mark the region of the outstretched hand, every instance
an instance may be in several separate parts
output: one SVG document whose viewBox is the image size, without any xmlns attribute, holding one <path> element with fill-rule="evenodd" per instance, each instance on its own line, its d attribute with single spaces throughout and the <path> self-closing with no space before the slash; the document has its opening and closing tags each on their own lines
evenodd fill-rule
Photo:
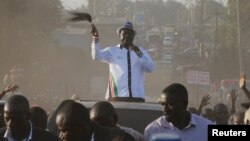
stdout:
<svg viewBox="0 0 250 141">
<path fill-rule="evenodd" d="M 240 74 L 239 87 L 242 89 L 246 89 L 246 75 L 243 73 Z"/>
<path fill-rule="evenodd" d="M 230 98 L 232 103 L 235 103 L 237 99 L 236 89 L 234 87 L 230 92 L 229 90 L 229 95 L 228 95 Z"/>
<path fill-rule="evenodd" d="M 11 85 L 9 86 L 7 86 L 4 90 L 5 93 L 9 92 L 13 92 L 16 91 L 19 86 L 17 85 L 12 85 L 14 86 Z"/>
<path fill-rule="evenodd" d="M 210 102 L 211 96 L 209 94 L 205 94 L 202 98 L 201 103 L 200 101 L 200 106 L 204 107 L 205 106 L 209 104 Z"/>
<path fill-rule="evenodd" d="M 97 28 L 96 28 L 94 24 L 92 24 L 90 28 L 90 30 L 91 34 L 95 37 L 99 37 Z"/>
<path fill-rule="evenodd" d="M 10 85 L 6 87 L 0 94 L 0 99 L 2 99 L 2 98 L 5 94 L 9 92 L 13 92 L 16 91 L 19 86 L 17 85 L 12 85 L 14 86 Z"/>
</svg>

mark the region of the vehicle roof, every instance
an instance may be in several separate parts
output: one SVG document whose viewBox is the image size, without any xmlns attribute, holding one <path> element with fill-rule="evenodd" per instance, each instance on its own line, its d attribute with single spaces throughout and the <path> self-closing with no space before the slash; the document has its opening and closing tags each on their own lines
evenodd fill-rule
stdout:
<svg viewBox="0 0 250 141">
<path fill-rule="evenodd" d="M 0 105 L 4 105 L 6 102 L 7 101 L 1 100 L 0 101 Z"/>
<path fill-rule="evenodd" d="M 162 110 L 162 106 L 160 104 L 156 103 L 151 103 L 147 102 L 143 103 L 137 102 L 122 102 L 119 101 L 115 102 L 111 102 L 114 107 L 114 108 L 119 109 L 131 109 L 146 110 L 157 110 L 161 111 Z M 87 101 L 81 100 L 80 103 L 81 103 L 87 107 L 89 108 L 93 106 L 97 101 Z"/>
<path fill-rule="evenodd" d="M 120 102 L 116 101 L 118 102 L 111 102 L 111 103 L 114 107 L 118 116 L 118 122 L 120 125 L 132 128 L 142 133 L 143 133 L 146 126 L 153 121 L 159 117 L 163 115 L 162 108 L 161 104 L 156 103 L 144 102 L 146 103 L 132 102 Z M 57 132 L 57 128 L 55 124 L 55 120 L 56 110 L 49 116 L 48 121 L 48 128 L 50 132 L 55 133 Z M 82 104 L 87 108 L 90 109 L 98 101 L 80 100 L 76 101 Z"/>
</svg>

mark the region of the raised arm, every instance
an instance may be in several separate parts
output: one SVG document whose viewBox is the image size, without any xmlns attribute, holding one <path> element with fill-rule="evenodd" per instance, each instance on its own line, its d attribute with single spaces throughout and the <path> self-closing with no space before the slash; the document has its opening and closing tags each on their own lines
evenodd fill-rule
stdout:
<svg viewBox="0 0 250 141">
<path fill-rule="evenodd" d="M 246 75 L 243 73 L 240 74 L 239 86 L 243 91 L 245 95 L 246 95 L 249 100 L 250 100 L 250 93 L 246 86 Z"/>
<path fill-rule="evenodd" d="M 16 91 L 19 86 L 15 85 L 13 86 L 9 85 L 11 86 L 7 86 L 0 94 L 0 98 L 1 100 L 3 96 L 4 97 L 5 94 L 9 92 L 13 92 Z"/>
<path fill-rule="evenodd" d="M 231 109 L 230 114 L 232 114 L 236 113 L 235 103 L 236 103 L 237 98 L 236 89 L 231 89 L 233 90 L 229 91 L 228 95 L 229 93 L 229 97 L 231 101 L 232 105 L 231 104 Z"/>
<path fill-rule="evenodd" d="M 202 110 L 204 106 L 208 105 L 210 102 L 208 101 L 212 98 L 211 97 L 209 94 L 205 94 L 202 98 L 200 103 L 198 107 L 198 111 L 200 116 L 202 111 Z"/>
</svg>

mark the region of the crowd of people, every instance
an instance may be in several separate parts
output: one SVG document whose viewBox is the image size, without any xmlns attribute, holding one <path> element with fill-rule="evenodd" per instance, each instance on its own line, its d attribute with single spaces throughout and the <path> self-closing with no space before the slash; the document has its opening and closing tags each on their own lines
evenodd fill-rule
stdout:
<svg viewBox="0 0 250 141">
<path fill-rule="evenodd" d="M 234 103 L 238 100 L 234 89 L 228 93 L 232 103 L 230 110 L 224 103 L 218 103 L 212 108 L 203 108 L 209 104 L 211 97 L 209 94 L 203 96 L 198 108 L 193 107 L 189 107 L 189 94 L 185 86 L 179 83 L 173 83 L 164 88 L 157 102 L 163 106 L 163 112 L 161 116 L 145 126 L 144 134 L 134 129 L 119 124 L 119 118 L 115 108 L 113 107 L 112 102 L 116 101 L 139 102 L 145 102 L 144 87 L 143 78 L 144 72 L 152 72 L 154 69 L 154 63 L 150 57 L 144 49 L 133 44 L 133 40 L 136 33 L 131 22 L 127 22 L 117 31 L 121 41 L 117 46 L 101 49 L 97 28 L 92 23 L 91 28 L 91 32 L 93 36 L 92 51 L 92 55 L 93 59 L 105 62 L 109 64 L 110 78 L 108 84 L 108 89 L 106 95 L 106 101 L 98 101 L 88 110 L 83 104 L 76 100 L 68 99 L 61 102 L 55 110 L 49 113 L 40 106 L 30 106 L 30 102 L 24 95 L 18 94 L 14 94 L 8 97 L 5 104 L 2 113 L 5 122 L 0 130 L 0 141 L 8 140 L 11 141 L 45 141 L 55 141 L 59 140 L 66 141 L 149 141 L 154 135 L 162 133 L 169 133 L 179 135 L 182 141 L 207 141 L 208 137 L 208 125 L 226 125 L 230 124 L 237 125 L 250 125 L 250 103 L 245 103 L 241 104 L 247 109 L 244 111 L 238 111 Z M 242 74 L 239 81 L 239 85 L 247 97 L 250 101 L 250 93 L 246 85 L 246 76 Z M 9 92 L 13 92 L 17 90 L 19 86 L 15 85 L 6 87 L 0 94 L 0 99 Z"/>
<path fill-rule="evenodd" d="M 209 104 L 210 96 L 206 94 L 202 99 L 198 108 L 192 108 L 188 107 L 189 95 L 185 86 L 179 83 L 173 83 L 164 88 L 157 102 L 162 105 L 164 110 L 162 116 L 148 124 L 145 128 L 144 133 L 141 133 L 132 128 L 119 125 L 119 118 L 115 108 L 113 107 L 112 102 L 106 101 L 98 101 L 88 110 L 83 104 L 78 101 L 70 99 L 67 99 L 61 102 L 55 110 L 49 114 L 42 107 L 36 106 L 30 106 L 28 99 L 24 96 L 19 94 L 12 94 L 6 101 L 3 112 L 2 114 L 5 122 L 0 130 L 0 140 L 29 140 L 38 141 L 42 140 L 85 141 L 101 141 L 105 140 L 110 141 L 149 141 L 152 137 L 154 135 L 161 133 L 168 133 L 180 135 L 181 140 L 206 141 L 208 134 L 208 125 L 250 125 L 250 116 L 249 111 L 250 103 L 243 105 L 249 110 L 242 111 L 237 111 L 233 104 L 230 110 L 228 108 L 225 104 L 221 103 L 216 104 L 213 109 L 203 107 Z M 245 86 L 245 77 L 240 79 L 240 83 L 241 89 L 245 92 L 246 96 L 249 96 L 248 90 Z M 19 87 L 15 85 L 14 87 L 9 86 L 4 90 L 2 92 L 3 96 L 6 92 L 13 92 Z M 237 99 L 232 92 L 232 103 L 234 103 Z"/>
</svg>

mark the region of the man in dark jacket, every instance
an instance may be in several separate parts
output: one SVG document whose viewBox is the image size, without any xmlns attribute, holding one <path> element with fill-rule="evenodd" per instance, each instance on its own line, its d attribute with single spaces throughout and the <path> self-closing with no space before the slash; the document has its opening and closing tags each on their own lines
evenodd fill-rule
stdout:
<svg viewBox="0 0 250 141">
<path fill-rule="evenodd" d="M 89 116 L 89 112 L 86 107 L 79 103 L 75 102 L 69 102 L 64 105 L 58 112 L 56 118 L 56 124 L 59 130 L 59 137 L 60 137 L 62 141 L 115 141 L 135 141 L 135 139 L 130 135 L 119 129 L 115 128 L 110 128 L 99 126 L 95 124 L 91 121 Z"/>
<path fill-rule="evenodd" d="M 21 95 L 12 95 L 6 102 L 6 103 L 4 107 L 4 118 L 6 125 L 6 127 L 0 129 L 0 141 L 24 141 L 22 140 L 29 141 L 59 141 L 60 139 L 54 135 L 46 131 L 40 129 L 33 126 L 29 119 L 30 119 L 30 109 L 28 100 L 23 96 Z"/>
</svg>

